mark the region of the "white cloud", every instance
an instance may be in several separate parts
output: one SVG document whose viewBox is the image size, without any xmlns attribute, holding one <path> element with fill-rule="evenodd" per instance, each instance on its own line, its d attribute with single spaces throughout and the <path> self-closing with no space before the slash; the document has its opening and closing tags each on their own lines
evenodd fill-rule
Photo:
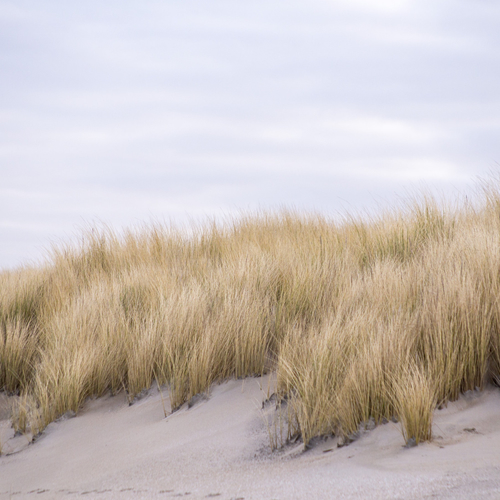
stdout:
<svg viewBox="0 0 500 500">
<path fill-rule="evenodd" d="M 389 180 L 393 182 L 426 182 L 431 184 L 435 181 L 445 182 L 456 184 L 470 183 L 471 179 L 470 176 L 461 171 L 460 166 L 448 161 L 425 157 L 418 158 L 398 158 L 400 159 L 389 158 L 384 161 L 378 160 L 375 165 L 370 165 L 370 168 L 364 167 L 356 167 L 351 169 L 349 173 L 351 176 L 356 178 Z"/>
<path fill-rule="evenodd" d="M 364 12 L 371 12 L 387 14 L 391 14 L 400 13 L 408 10 L 415 2 L 411 0 L 375 0 L 377 1 L 369 0 L 341 0 L 337 2 L 334 2 L 342 5 L 346 8 L 353 9 Z"/>
</svg>

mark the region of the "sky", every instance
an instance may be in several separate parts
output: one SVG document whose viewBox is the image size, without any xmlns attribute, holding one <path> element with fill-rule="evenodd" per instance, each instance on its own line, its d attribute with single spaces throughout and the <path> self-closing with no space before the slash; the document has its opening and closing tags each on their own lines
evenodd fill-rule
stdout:
<svg viewBox="0 0 500 500">
<path fill-rule="evenodd" d="M 341 213 L 372 212 L 397 202 L 416 189 L 430 189 L 448 196 L 471 189 L 479 178 L 497 171 L 500 163 L 500 5 L 497 0 L 307 0 L 182 0 L 120 0 L 69 2 L 62 0 L 0 0 L 0 270 L 39 262 L 52 246 L 71 240 L 86 226 L 103 223 L 118 231 L 156 221 L 177 224 L 287 207 L 334 217 Z"/>
</svg>

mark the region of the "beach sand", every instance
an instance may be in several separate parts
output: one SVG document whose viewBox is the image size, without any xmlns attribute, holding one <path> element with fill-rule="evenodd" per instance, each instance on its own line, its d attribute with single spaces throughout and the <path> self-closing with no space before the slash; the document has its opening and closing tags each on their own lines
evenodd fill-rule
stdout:
<svg viewBox="0 0 500 500">
<path fill-rule="evenodd" d="M 482 392 L 470 392 L 441 410 L 435 410 L 432 442 L 406 449 L 399 424 L 390 422 L 364 432 L 348 446 L 338 447 L 336 438 L 318 439 L 310 450 L 304 451 L 302 444 L 289 445 L 279 452 L 270 453 L 268 432 L 263 416 L 262 403 L 269 394 L 270 380 L 266 377 L 230 381 L 213 387 L 208 398 L 200 398 L 189 408 L 187 404 L 166 418 L 158 389 L 154 387 L 141 399 L 129 406 L 124 394 L 88 401 L 76 417 L 53 422 L 34 443 L 28 445 L 25 436 L 14 437 L 6 417 L 7 396 L 0 394 L 0 435 L 3 451 L 0 461 L 0 499 L 39 498 L 155 499 L 160 498 L 274 499 L 459 498 L 500 498 L 500 389 L 490 387 Z M 166 406 L 169 411 L 168 393 L 164 388 Z M 270 403 L 265 411 L 275 411 Z"/>
</svg>

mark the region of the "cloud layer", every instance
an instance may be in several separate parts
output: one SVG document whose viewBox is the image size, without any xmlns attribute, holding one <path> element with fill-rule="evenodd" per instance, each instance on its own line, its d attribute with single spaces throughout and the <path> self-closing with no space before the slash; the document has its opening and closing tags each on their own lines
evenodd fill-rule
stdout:
<svg viewBox="0 0 500 500">
<path fill-rule="evenodd" d="M 422 182 L 448 192 L 468 186 L 476 175 L 483 175 L 499 161 L 500 89 L 500 5 L 494 1 L 291 1 L 265 2 L 200 1 L 86 2 L 0 0 L 0 223 L 0 267 L 11 267 L 39 257 L 49 241 L 67 237 L 85 222 L 99 219 L 118 229 L 152 219 L 184 221 L 188 218 L 287 205 L 333 214 L 342 209 L 366 210 Z"/>
</svg>

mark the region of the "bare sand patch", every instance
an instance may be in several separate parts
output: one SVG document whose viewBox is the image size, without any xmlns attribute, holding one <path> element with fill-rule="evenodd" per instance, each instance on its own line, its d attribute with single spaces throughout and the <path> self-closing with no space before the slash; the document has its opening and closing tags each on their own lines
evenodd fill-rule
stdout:
<svg viewBox="0 0 500 500">
<path fill-rule="evenodd" d="M 124 394 L 88 401 L 76 418 L 66 418 L 50 424 L 36 442 L 28 446 L 22 444 L 4 419 L 0 425 L 4 451 L 12 454 L 0 456 L 0 499 L 17 498 L 65 498 L 78 497 L 106 499 L 123 498 L 139 499 L 184 497 L 189 498 L 251 499 L 410 498 L 500 498 L 500 390 L 491 387 L 482 392 L 469 392 L 445 408 L 434 412 L 433 441 L 406 449 L 399 424 L 390 422 L 365 432 L 350 445 L 338 448 L 336 438 L 318 439 L 312 449 L 304 452 L 301 444 L 291 445 L 278 453 L 270 454 L 267 430 L 262 417 L 262 402 L 265 396 L 266 379 L 251 378 L 243 381 L 233 380 L 213 388 L 208 399 L 202 397 L 165 418 L 160 395 L 156 387 L 130 407 Z M 7 406 L 6 396 L 1 396 L 0 405 Z"/>
</svg>

